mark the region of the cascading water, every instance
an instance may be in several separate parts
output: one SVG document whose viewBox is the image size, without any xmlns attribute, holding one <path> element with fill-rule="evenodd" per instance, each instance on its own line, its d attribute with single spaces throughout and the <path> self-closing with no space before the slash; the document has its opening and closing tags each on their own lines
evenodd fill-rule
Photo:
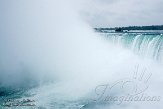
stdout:
<svg viewBox="0 0 163 109">
<path fill-rule="evenodd" d="M 123 33 L 121 34 L 104 34 L 108 40 L 99 40 L 103 37 L 92 31 L 94 30 L 79 18 L 78 11 L 70 4 L 76 2 L 72 0 L 65 1 L 63 0 L 35 0 L 21 1 L 23 0 L 11 1 L 5 0 L 4 2 L 0 1 L 0 4 L 5 12 L 0 20 L 0 89 L 0 108 L 23 109 L 29 109 L 33 108 L 44 109 L 89 109 L 128 108 L 130 109 L 136 107 L 144 109 L 145 108 L 151 108 L 162 107 L 162 101 L 150 105 L 149 102 L 143 102 L 143 108 L 140 102 L 128 103 L 120 105 L 116 105 L 112 102 L 107 102 L 99 101 L 94 98 L 99 98 L 99 90 L 96 91 L 98 85 L 105 86 L 105 84 L 114 84 L 115 81 L 120 81 L 124 78 L 132 78 L 134 73 L 134 80 L 140 77 L 136 85 L 140 87 L 136 89 L 143 88 L 144 82 L 140 81 L 143 77 L 143 75 L 147 76 L 146 83 L 152 74 L 152 78 L 150 81 L 150 88 L 147 92 L 151 95 L 156 94 L 160 97 L 163 91 L 160 87 L 163 82 L 161 76 L 163 71 L 162 67 L 162 63 L 147 58 L 143 59 L 139 56 L 137 54 L 143 55 L 144 57 L 149 56 L 160 61 L 162 57 L 162 36 L 158 35 L 147 35 L 150 36 Z M 117 86 L 110 95 L 120 95 L 130 91 L 131 87 L 127 88 L 127 90 L 122 90 L 122 87 Z M 23 106 L 24 102 L 23 99 L 30 99 L 35 104 L 34 107 L 27 106 Z M 128 50 L 123 47 L 125 47 L 132 49 Z M 134 55 L 133 51 L 138 53 Z M 109 40 L 114 43 L 115 44 L 110 43 Z M 114 45 L 118 43 L 118 47 Z"/>
<path fill-rule="evenodd" d="M 159 34 L 153 33 L 152 35 L 147 33 L 146 34 L 130 33 L 101 33 L 101 35 L 107 37 L 105 38 L 110 40 L 108 41 L 110 41 L 116 45 L 118 45 L 122 47 L 122 46 L 128 48 L 137 54 L 139 54 L 139 55 L 144 57 L 153 58 L 155 60 L 161 61 L 163 57 L 162 50 L 163 52 L 163 35 L 161 34 L 157 35 Z"/>
</svg>

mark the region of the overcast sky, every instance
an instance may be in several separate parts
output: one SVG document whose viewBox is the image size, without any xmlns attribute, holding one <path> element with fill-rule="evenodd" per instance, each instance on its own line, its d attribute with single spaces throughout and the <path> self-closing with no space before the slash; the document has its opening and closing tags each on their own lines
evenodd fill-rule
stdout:
<svg viewBox="0 0 163 109">
<path fill-rule="evenodd" d="M 96 27 L 108 27 L 121 26 L 140 25 L 159 25 L 163 24 L 163 0 L 88 0 L 84 2 L 81 9 L 81 14 L 84 20 L 86 20 L 91 26 Z"/>
<path fill-rule="evenodd" d="M 73 2 L 75 7 L 73 10 L 76 12 L 79 8 L 79 14 L 81 17 L 83 19 L 90 25 L 93 27 L 108 27 L 123 26 L 142 25 L 163 25 L 163 0 L 63 0 L 61 1 L 63 2 L 61 6 L 60 7 L 61 9 L 53 9 L 54 13 L 60 13 L 60 11 L 65 9 L 66 11 L 66 5 L 73 4 Z M 38 3 L 34 3 L 38 0 L 26 0 L 23 1 L 19 0 L 15 0 L 13 3 L 13 0 L 0 0 L 0 13 L 1 17 L 0 19 L 2 19 L 2 15 L 5 13 L 13 14 L 11 10 L 11 13 L 5 10 L 9 10 L 16 9 L 18 8 L 17 4 L 21 5 L 26 6 L 26 5 L 30 7 L 30 5 L 38 5 Z M 50 0 L 48 1 L 53 3 L 50 4 L 55 5 L 52 7 L 56 7 L 55 4 L 62 0 L 60 0 Z M 40 0 L 39 2 L 48 2 L 45 0 Z M 70 14 L 70 10 L 67 10 L 66 14 Z M 26 4 L 27 1 L 31 4 Z M 25 11 L 21 9 L 20 9 L 20 11 Z M 14 8 L 11 6 L 15 6 Z"/>
</svg>

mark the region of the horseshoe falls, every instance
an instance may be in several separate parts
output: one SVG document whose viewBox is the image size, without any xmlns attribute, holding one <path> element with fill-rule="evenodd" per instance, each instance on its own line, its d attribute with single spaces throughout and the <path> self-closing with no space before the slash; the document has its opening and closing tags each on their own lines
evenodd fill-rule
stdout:
<svg viewBox="0 0 163 109">
<path fill-rule="evenodd" d="M 123 32 L 119 33 L 115 32 L 96 32 L 80 15 L 80 1 L 78 4 L 73 0 L 64 1 L 64 0 L 56 1 L 58 0 L 30 0 L 26 1 L 18 0 L 14 1 L 6 0 L 4 1 L 0 1 L 0 11 L 1 15 L 0 20 L 0 97 L 0 109 L 116 109 L 151 109 L 155 108 L 162 109 L 163 105 L 162 94 L 163 90 L 162 86 L 163 82 L 162 75 L 163 77 L 163 37 L 162 32 L 149 32 L 145 31 L 141 32 Z"/>
<path fill-rule="evenodd" d="M 162 61 L 163 55 L 163 37 L 160 30 L 160 33 L 157 33 L 157 31 L 153 31 L 153 33 L 144 31 L 144 33 L 142 30 L 142 33 L 136 33 L 138 32 L 132 33 L 100 33 L 101 35 L 105 37 L 105 39 L 112 43 L 116 45 L 118 45 L 122 47 L 130 49 L 132 52 L 143 57 L 147 57 L 158 61 Z"/>
</svg>

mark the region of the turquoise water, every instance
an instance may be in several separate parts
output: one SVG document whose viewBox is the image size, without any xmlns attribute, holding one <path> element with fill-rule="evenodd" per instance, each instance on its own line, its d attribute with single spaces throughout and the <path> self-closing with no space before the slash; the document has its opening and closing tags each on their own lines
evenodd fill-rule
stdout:
<svg viewBox="0 0 163 109">
<path fill-rule="evenodd" d="M 92 89 L 85 95 L 80 94 L 79 98 L 77 94 L 76 96 L 77 91 L 76 90 L 73 96 L 73 92 L 70 91 L 68 95 L 70 94 L 74 97 L 64 96 L 64 94 L 66 95 L 64 91 L 68 91 L 70 87 L 64 86 L 67 88 L 60 89 L 61 84 L 60 86 L 57 82 L 55 83 L 37 85 L 33 87 L 14 87 L 16 86 L 9 87 L 1 86 L 0 89 L 0 109 L 6 108 L 13 109 L 107 109 L 111 109 L 112 103 L 107 103 L 99 101 L 99 102 L 93 100 L 92 93 L 94 93 L 94 89 Z M 135 33 L 97 33 L 106 41 L 107 41 L 117 47 L 120 48 L 126 49 L 130 51 L 135 55 L 141 58 L 144 58 L 152 60 L 157 63 L 157 62 L 161 62 L 162 63 L 163 57 L 163 36 L 162 34 Z M 75 85 L 74 84 L 74 82 L 71 83 L 67 85 L 69 86 L 74 85 L 75 87 L 79 85 Z M 158 72 L 163 70 L 159 67 L 158 67 Z M 122 105 L 119 107 L 128 107 L 123 105 Z M 86 88 L 82 86 L 81 86 L 83 90 Z M 17 104 L 20 106 L 15 106 L 15 104 Z M 29 104 L 32 106 L 27 106 L 27 104 Z M 95 83 L 95 85 L 93 86 L 99 85 Z M 153 71 L 155 70 L 150 70 Z M 5 104 L 8 103 L 10 104 Z"/>
<path fill-rule="evenodd" d="M 161 61 L 163 57 L 163 34 L 159 33 L 161 34 L 157 33 L 153 32 L 154 33 L 150 33 L 146 32 L 148 33 L 101 33 L 101 35 L 105 37 L 105 39 L 112 43 L 116 45 L 118 45 L 122 47 L 130 49 L 130 50 L 139 55 L 145 57 L 151 58 L 155 60 Z"/>
</svg>

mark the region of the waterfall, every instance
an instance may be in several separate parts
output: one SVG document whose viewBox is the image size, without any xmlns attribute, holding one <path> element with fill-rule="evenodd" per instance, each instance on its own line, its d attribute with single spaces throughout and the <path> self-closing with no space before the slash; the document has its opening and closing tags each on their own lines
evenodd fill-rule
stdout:
<svg viewBox="0 0 163 109">
<path fill-rule="evenodd" d="M 74 4 L 74 0 L 21 0 L 6 2 L 10 0 L 4 0 L 4 2 L 0 1 L 5 7 L 6 11 L 2 16 L 0 31 L 0 109 L 3 108 L 4 99 L 5 100 L 11 99 L 17 102 L 17 99 L 21 101 L 27 98 L 36 101 L 36 108 L 41 109 L 108 109 L 109 107 L 113 106 L 113 109 L 118 108 L 110 103 L 108 103 L 107 108 L 104 108 L 106 104 L 99 102 L 95 103 L 93 98 L 99 94 L 94 91 L 98 85 L 111 84 L 124 78 L 132 78 L 134 71 L 142 77 L 143 75 L 144 69 L 147 69 L 147 77 L 150 72 L 154 73 L 154 78 L 151 85 L 151 96 L 154 93 L 162 95 L 161 83 L 160 83 L 163 70 L 161 64 L 156 63 L 163 58 L 163 36 L 161 35 L 132 34 L 124 33 L 115 34 L 105 33 L 101 33 L 99 34 L 104 35 L 104 40 L 99 40 L 102 36 L 97 35 L 89 25 L 81 19 L 76 8 L 80 4 Z M 111 94 L 124 94 L 126 90 L 122 90 L 122 87 L 116 87 Z M 137 67 L 136 72 L 134 67 L 139 65 L 140 68 Z M 144 59 L 140 58 L 139 55 L 148 59 Z M 154 61 L 148 58 L 152 58 L 158 61 Z M 125 109 L 130 105 L 124 105 Z M 17 107 L 20 109 L 29 107 Z M 140 83 L 139 88 L 144 85 Z M 156 86 L 159 86 L 160 91 Z M 16 106 L 10 108 L 17 108 Z"/>
<path fill-rule="evenodd" d="M 127 33 L 123 34 L 117 33 L 119 34 L 113 33 L 115 34 L 111 33 L 102 33 L 101 35 L 105 37 L 105 39 L 107 39 L 111 42 L 116 45 L 118 45 L 122 47 L 128 48 L 129 49 L 135 53 L 143 57 L 146 57 L 151 58 L 155 60 L 162 60 L 163 56 L 163 36 L 161 33 L 160 35 L 154 34 L 150 35 L 152 34 L 135 34 Z"/>
</svg>

